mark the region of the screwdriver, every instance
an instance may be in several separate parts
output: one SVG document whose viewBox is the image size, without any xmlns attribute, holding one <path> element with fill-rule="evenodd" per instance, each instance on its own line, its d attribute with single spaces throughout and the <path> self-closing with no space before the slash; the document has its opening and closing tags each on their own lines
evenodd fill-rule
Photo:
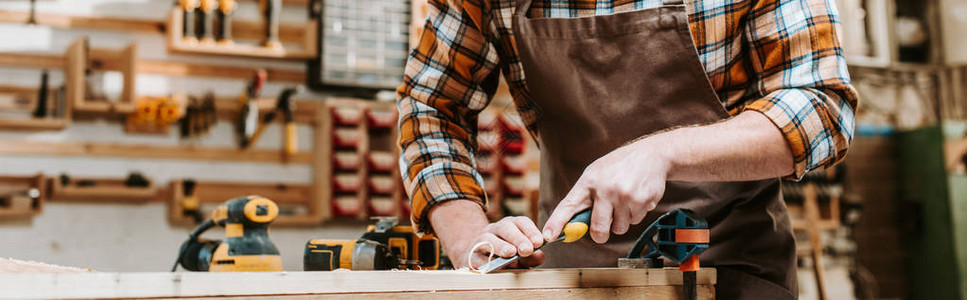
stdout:
<svg viewBox="0 0 967 300">
<path fill-rule="evenodd" d="M 570 221 L 565 226 L 560 236 L 555 240 L 546 242 L 541 246 L 534 249 L 535 252 L 544 246 L 552 242 L 562 241 L 566 243 L 570 243 L 579 240 L 588 232 L 591 216 L 591 209 L 589 208 L 574 215 Z M 520 255 L 515 255 L 508 258 L 499 258 L 495 259 L 478 269 L 478 273 L 482 274 L 486 274 L 504 267 L 520 259 Z"/>
</svg>

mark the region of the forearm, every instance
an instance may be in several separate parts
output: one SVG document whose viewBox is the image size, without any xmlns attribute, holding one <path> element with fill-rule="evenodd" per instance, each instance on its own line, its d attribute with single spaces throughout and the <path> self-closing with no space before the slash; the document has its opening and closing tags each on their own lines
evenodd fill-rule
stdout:
<svg viewBox="0 0 967 300">
<path fill-rule="evenodd" d="M 654 135 L 635 143 L 645 143 L 666 160 L 668 169 L 667 180 L 672 181 L 743 181 L 782 177 L 792 174 L 794 170 L 793 157 L 786 140 L 776 126 L 765 116 L 758 112 L 748 111 L 726 121 L 704 126 L 682 128 Z"/>
</svg>

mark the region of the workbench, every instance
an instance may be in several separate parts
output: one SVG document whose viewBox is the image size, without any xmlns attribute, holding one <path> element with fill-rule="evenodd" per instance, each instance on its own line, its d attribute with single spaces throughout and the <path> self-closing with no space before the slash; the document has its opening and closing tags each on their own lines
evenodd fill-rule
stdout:
<svg viewBox="0 0 967 300">
<path fill-rule="evenodd" d="M 59 274 L 40 273 L 0 274 L 0 299 L 106 298 L 160 298 L 239 297 L 266 299 L 281 299 L 304 298 L 309 294 L 314 298 L 340 298 L 364 296 L 375 296 L 397 298 L 418 298 L 451 299 L 455 297 L 484 298 L 489 299 L 528 298 L 549 299 L 561 297 L 577 298 L 658 299 L 681 299 L 682 273 L 676 269 L 626 269 L 601 268 L 597 269 L 547 269 L 502 271 L 484 275 L 462 270 L 436 271 L 345 271 L 321 272 L 212 273 L 81 273 Z M 704 268 L 697 272 L 698 299 L 714 299 L 715 269 Z"/>
</svg>

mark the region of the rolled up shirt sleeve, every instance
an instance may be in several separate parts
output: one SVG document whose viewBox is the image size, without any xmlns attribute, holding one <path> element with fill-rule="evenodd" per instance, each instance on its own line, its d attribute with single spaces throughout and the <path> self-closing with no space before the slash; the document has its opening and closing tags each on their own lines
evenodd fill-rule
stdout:
<svg viewBox="0 0 967 300">
<path fill-rule="evenodd" d="M 488 105 L 497 87 L 498 56 L 492 43 L 484 33 L 482 6 L 466 1 L 431 0 L 428 4 L 428 19 L 417 46 L 411 53 L 405 68 L 404 83 L 397 89 L 398 97 L 400 144 L 402 153 L 399 159 L 400 173 L 411 204 L 411 221 L 419 233 L 432 233 L 427 214 L 435 205 L 452 200 L 469 200 L 486 207 L 487 198 L 482 187 L 484 181 L 475 168 L 474 154 L 478 113 Z"/>
<path fill-rule="evenodd" d="M 858 101 L 857 93 L 851 85 L 847 66 L 839 40 L 839 17 L 832 0 L 764 0 L 758 2 L 748 16 L 745 37 L 749 50 L 750 66 L 756 75 L 750 87 L 750 91 L 756 99 L 745 105 L 744 110 L 758 111 L 766 116 L 780 129 L 792 152 L 795 172 L 787 178 L 797 180 L 813 169 L 832 166 L 845 158 L 854 133 L 854 111 Z"/>
</svg>

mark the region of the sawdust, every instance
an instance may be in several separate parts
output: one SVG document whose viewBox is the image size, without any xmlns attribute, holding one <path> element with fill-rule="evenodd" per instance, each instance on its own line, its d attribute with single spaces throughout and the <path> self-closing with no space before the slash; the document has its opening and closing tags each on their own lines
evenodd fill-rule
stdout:
<svg viewBox="0 0 967 300">
<path fill-rule="evenodd" d="M 54 273 L 58 274 L 71 273 L 94 273 L 95 271 L 91 269 L 85 269 L 72 267 L 60 266 L 38 262 L 32 261 L 24 261 L 7 258 L 8 259 L 0 258 L 0 273 Z"/>
</svg>

